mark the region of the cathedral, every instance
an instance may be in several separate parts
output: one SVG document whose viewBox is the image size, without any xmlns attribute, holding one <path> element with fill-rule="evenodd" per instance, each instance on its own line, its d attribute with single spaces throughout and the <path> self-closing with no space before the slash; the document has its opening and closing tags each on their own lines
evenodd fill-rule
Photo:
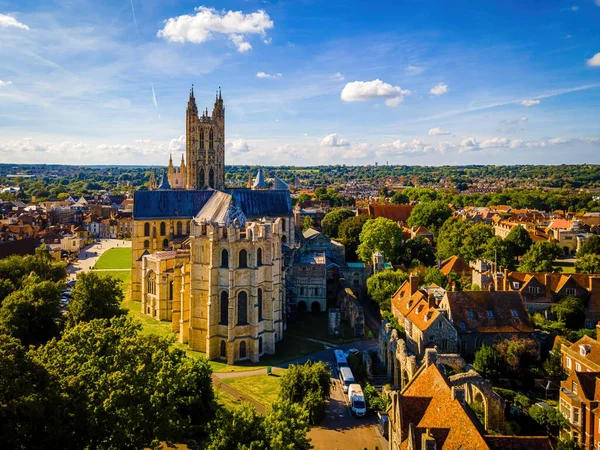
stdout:
<svg viewBox="0 0 600 450">
<path fill-rule="evenodd" d="M 295 229 L 289 187 L 275 176 L 271 187 L 259 172 L 252 188 L 228 188 L 225 183 L 225 109 L 220 89 L 210 116 L 207 107 L 200 116 L 192 88 L 186 111 L 186 153 L 177 169 L 170 158 L 166 176 L 155 189 L 135 192 L 133 218 L 131 298 L 140 302 L 143 313 L 158 320 L 169 321 L 180 342 L 187 344 L 190 349 L 205 352 L 207 359 L 219 359 L 231 364 L 243 360 L 258 361 L 262 355 L 275 353 L 275 343 L 282 339 L 285 328 L 286 299 L 285 292 L 285 267 L 282 249 L 295 247 Z"/>
</svg>

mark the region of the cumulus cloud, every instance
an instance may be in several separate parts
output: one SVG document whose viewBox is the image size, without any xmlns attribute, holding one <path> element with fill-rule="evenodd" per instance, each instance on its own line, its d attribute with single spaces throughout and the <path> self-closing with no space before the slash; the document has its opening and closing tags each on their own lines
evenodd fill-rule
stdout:
<svg viewBox="0 0 600 450">
<path fill-rule="evenodd" d="M 356 81 L 347 83 L 343 89 L 340 96 L 343 101 L 350 102 L 358 102 L 367 101 L 380 98 L 385 100 L 386 105 L 392 107 L 396 106 L 407 96 L 411 94 L 411 91 L 407 89 L 402 89 L 398 86 L 393 86 L 378 79 L 371 81 Z"/>
<path fill-rule="evenodd" d="M 393 155 L 420 156 L 435 151 L 435 146 L 417 139 L 413 139 L 412 141 L 407 141 L 397 140 L 390 143 L 381 145 L 380 150 L 377 152 L 378 156 Z"/>
<path fill-rule="evenodd" d="M 11 85 L 12 83 L 12 81 L 6 81 L 0 80 L 0 87 L 7 86 Z"/>
<path fill-rule="evenodd" d="M 334 74 L 329 78 L 336 81 L 344 81 L 345 78 L 343 74 L 339 72 L 338 72 Z"/>
<path fill-rule="evenodd" d="M 463 139 L 460 143 L 459 146 L 458 150 L 460 153 L 470 151 L 477 151 L 480 149 L 480 145 L 475 138 L 470 137 L 470 138 Z"/>
<path fill-rule="evenodd" d="M 540 100 L 524 100 L 520 103 L 524 106 L 529 107 L 540 104 Z"/>
<path fill-rule="evenodd" d="M 587 60 L 587 65 L 590 67 L 600 67 L 600 52 L 598 52 L 591 58 Z"/>
<path fill-rule="evenodd" d="M 256 74 L 257 79 L 258 78 L 269 79 L 279 79 L 283 76 L 282 75 L 281 73 L 277 73 L 271 74 L 261 71 Z"/>
<path fill-rule="evenodd" d="M 329 135 L 324 137 L 320 141 L 320 147 L 348 147 L 352 144 L 346 139 L 341 138 L 337 133 L 333 133 Z"/>
<path fill-rule="evenodd" d="M 185 150 L 186 139 L 185 135 L 181 135 L 177 138 L 173 139 L 169 142 L 169 150 L 172 151 L 181 151 Z"/>
<path fill-rule="evenodd" d="M 267 41 L 266 36 L 266 31 L 273 28 L 274 24 L 267 13 L 263 9 L 246 15 L 240 11 L 218 11 L 212 8 L 202 6 L 195 9 L 196 15 L 184 15 L 167 19 L 164 28 L 158 31 L 157 36 L 172 42 L 183 42 L 202 43 L 212 39 L 218 34 L 227 36 L 241 53 L 249 51 L 253 48 L 246 38 L 252 35 L 259 35 L 263 37 L 263 42 Z"/>
<path fill-rule="evenodd" d="M 34 141 L 32 138 L 26 137 L 26 138 L 8 141 L 0 142 L 0 153 L 16 154 L 31 153 L 41 154 L 42 153 L 50 154 L 81 153 L 88 150 L 86 143 L 67 141 L 59 143 L 39 142 Z M 32 157 L 36 158 L 37 156 Z"/>
<path fill-rule="evenodd" d="M 2 14 L 0 12 L 0 28 L 7 28 L 11 27 L 20 29 L 25 30 L 29 30 L 28 26 L 20 22 L 13 17 L 8 15 Z"/>
<path fill-rule="evenodd" d="M 231 141 L 227 141 L 226 146 L 227 150 L 233 154 L 236 154 L 247 153 L 250 151 L 250 147 L 247 141 L 243 139 L 238 139 Z"/>
<path fill-rule="evenodd" d="M 417 75 L 423 73 L 425 69 L 424 68 L 424 67 L 412 65 L 408 65 L 410 66 L 405 67 L 405 70 L 406 74 L 411 75 Z"/>
<path fill-rule="evenodd" d="M 489 148 L 502 148 L 509 147 L 510 143 L 510 140 L 506 138 L 502 137 L 496 137 L 494 138 L 486 139 L 481 142 L 480 146 L 482 149 Z"/>
<path fill-rule="evenodd" d="M 448 91 L 448 85 L 444 83 L 440 83 L 430 89 L 430 94 L 434 95 L 439 96 L 446 94 Z"/>
<path fill-rule="evenodd" d="M 451 133 L 450 131 L 441 129 L 440 127 L 434 127 L 429 130 L 428 134 L 433 136 L 436 135 L 450 135 Z"/>
</svg>

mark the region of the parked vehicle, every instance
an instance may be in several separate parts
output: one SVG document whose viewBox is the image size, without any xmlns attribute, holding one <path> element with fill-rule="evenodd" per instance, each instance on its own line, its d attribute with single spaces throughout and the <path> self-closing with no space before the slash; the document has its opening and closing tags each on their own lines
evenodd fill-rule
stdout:
<svg viewBox="0 0 600 450">
<path fill-rule="evenodd" d="M 348 367 L 347 355 L 341 350 L 334 350 L 334 356 L 336 369 L 339 371 L 341 367 Z"/>
<path fill-rule="evenodd" d="M 348 390 L 348 398 L 350 405 L 352 414 L 361 417 L 366 415 L 366 399 L 360 385 L 355 383 L 349 385 Z"/>
<path fill-rule="evenodd" d="M 343 389 L 344 393 L 348 393 L 348 387 L 352 384 L 356 382 L 352 372 L 350 368 L 348 367 L 341 367 L 339 370 L 339 376 Z"/>
</svg>

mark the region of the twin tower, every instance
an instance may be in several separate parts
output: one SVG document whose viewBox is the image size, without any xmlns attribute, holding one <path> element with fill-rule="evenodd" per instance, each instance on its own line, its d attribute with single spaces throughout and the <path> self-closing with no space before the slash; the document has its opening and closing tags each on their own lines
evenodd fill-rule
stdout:
<svg viewBox="0 0 600 450">
<path fill-rule="evenodd" d="M 170 158 L 168 169 L 168 180 L 171 189 L 179 189 L 198 190 L 213 189 L 220 190 L 225 188 L 224 154 L 225 150 L 225 110 L 220 88 L 217 94 L 212 112 L 210 115 L 207 108 L 199 115 L 192 86 L 186 112 L 186 153 L 187 167 L 183 157 L 179 168 L 174 167 Z"/>
</svg>

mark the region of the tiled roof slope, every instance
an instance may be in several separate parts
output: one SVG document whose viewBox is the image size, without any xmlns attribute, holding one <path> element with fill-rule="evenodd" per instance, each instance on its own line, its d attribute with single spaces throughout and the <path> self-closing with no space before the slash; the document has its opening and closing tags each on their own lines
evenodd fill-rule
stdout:
<svg viewBox="0 0 600 450">
<path fill-rule="evenodd" d="M 399 222 L 406 222 L 410 215 L 414 206 L 412 205 L 401 205 L 391 204 L 373 203 L 368 206 L 369 215 L 375 218 L 382 217 Z"/>
</svg>

